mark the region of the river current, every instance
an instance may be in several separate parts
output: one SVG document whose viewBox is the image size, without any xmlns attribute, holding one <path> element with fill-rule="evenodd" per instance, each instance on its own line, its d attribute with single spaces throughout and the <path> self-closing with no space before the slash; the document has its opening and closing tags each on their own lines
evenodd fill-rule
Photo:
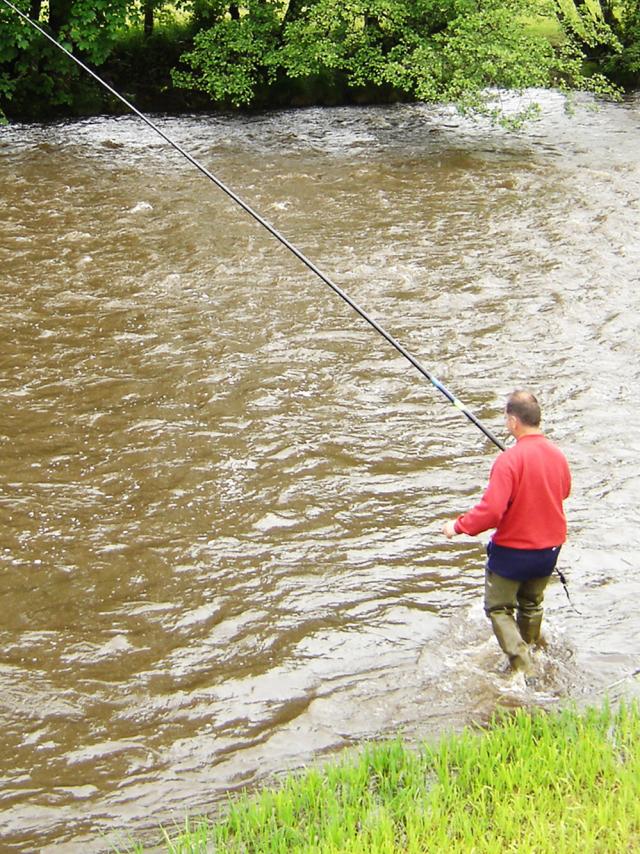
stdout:
<svg viewBox="0 0 640 854">
<path fill-rule="evenodd" d="M 586 98 L 569 114 L 560 95 L 528 92 L 542 100 L 544 118 L 515 134 L 464 119 L 452 111 L 421 106 L 313 109 L 246 116 L 155 117 L 164 129 L 310 257 L 501 437 L 504 394 L 530 386 L 542 400 L 545 432 L 566 451 L 575 484 L 566 508 L 571 532 L 560 560 L 577 614 L 557 580 L 546 594 L 547 651 L 538 658 L 538 686 L 518 701 L 505 692 L 506 673 L 482 605 L 484 537 L 443 540 L 441 525 L 479 498 L 497 451 L 495 447 L 359 317 L 236 205 L 133 116 L 0 128 L 1 292 L 0 381 L 0 846 L 4 852 L 101 852 L 133 835 L 154 840 L 157 826 L 219 809 L 229 794 L 401 730 L 410 739 L 433 739 L 448 730 L 488 720 L 497 707 L 516 702 L 549 707 L 638 693 L 640 571 L 638 398 L 640 375 L 640 100 L 595 106 Z"/>
</svg>

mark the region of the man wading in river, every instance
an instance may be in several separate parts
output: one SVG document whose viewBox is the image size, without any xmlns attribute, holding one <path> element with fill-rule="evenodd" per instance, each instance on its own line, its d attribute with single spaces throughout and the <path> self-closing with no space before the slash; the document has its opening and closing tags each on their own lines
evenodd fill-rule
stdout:
<svg viewBox="0 0 640 854">
<path fill-rule="evenodd" d="M 562 452 L 544 436 L 539 428 L 541 417 L 539 404 L 532 393 L 516 390 L 508 397 L 505 410 L 506 427 L 517 443 L 499 455 L 492 468 L 488 485 L 481 499 L 470 511 L 444 524 L 443 532 L 449 539 L 458 534 L 474 535 L 496 528 L 488 545 L 485 581 L 485 612 L 491 621 L 496 638 L 515 671 L 532 672 L 529 646 L 539 641 L 543 610 L 542 606 L 545 588 L 554 569 L 567 529 L 562 502 L 569 496 L 571 484 L 570 470 Z"/>
</svg>

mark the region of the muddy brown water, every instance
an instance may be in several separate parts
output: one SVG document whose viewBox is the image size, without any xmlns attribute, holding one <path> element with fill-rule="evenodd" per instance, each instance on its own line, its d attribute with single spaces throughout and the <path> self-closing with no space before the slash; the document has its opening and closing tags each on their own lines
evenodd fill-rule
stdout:
<svg viewBox="0 0 640 854">
<path fill-rule="evenodd" d="M 4 851 L 102 852 L 134 835 L 153 840 L 155 827 L 218 808 L 228 794 L 398 730 L 417 740 L 488 718 L 505 699 L 502 660 L 481 610 L 483 538 L 444 542 L 440 525 L 479 496 L 497 450 L 378 336 L 256 224 L 134 117 L 0 129 L 1 208 L 0 637 L 0 843 Z M 545 118 L 515 136 L 425 106 L 312 110 L 253 116 L 158 118 L 164 128 L 311 257 L 501 436 L 503 395 L 517 385 L 535 388 L 543 401 L 546 432 L 563 446 L 574 471 L 574 492 L 567 506 L 571 534 L 561 559 L 580 616 L 569 608 L 559 582 L 547 593 L 548 652 L 539 659 L 540 684 L 524 702 L 548 706 L 595 700 L 610 686 L 633 693 L 639 653 L 638 485 L 640 100 L 567 114 L 560 96 L 543 95 Z"/>
</svg>

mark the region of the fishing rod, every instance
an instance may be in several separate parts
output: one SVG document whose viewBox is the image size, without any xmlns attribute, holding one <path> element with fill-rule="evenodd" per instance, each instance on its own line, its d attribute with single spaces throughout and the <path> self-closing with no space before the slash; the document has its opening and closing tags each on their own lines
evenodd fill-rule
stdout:
<svg viewBox="0 0 640 854">
<path fill-rule="evenodd" d="M 41 34 L 121 102 L 239 206 L 251 217 L 264 228 L 330 288 L 393 347 L 457 409 L 501 450 L 505 450 L 505 445 L 441 382 L 432 374 L 394 337 L 300 250 L 220 179 L 168 135 L 147 116 L 99 76 L 89 67 L 60 43 L 36 22 L 19 9 L 9 0 L 0 0 L 29 25 Z"/>
</svg>

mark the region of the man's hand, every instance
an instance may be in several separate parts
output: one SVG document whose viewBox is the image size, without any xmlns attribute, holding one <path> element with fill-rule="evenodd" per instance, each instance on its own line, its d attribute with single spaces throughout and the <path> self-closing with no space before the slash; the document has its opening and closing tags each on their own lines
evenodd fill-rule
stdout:
<svg viewBox="0 0 640 854">
<path fill-rule="evenodd" d="M 443 532 L 445 536 L 449 539 L 453 538 L 456 534 L 455 525 L 455 520 L 450 520 L 445 523 L 443 527 Z"/>
</svg>

